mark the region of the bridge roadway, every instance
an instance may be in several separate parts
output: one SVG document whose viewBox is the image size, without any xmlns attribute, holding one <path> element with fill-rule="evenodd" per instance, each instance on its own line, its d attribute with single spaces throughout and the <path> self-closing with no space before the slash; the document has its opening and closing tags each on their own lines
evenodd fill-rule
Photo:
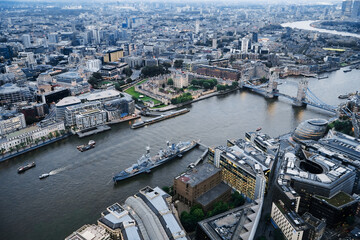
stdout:
<svg viewBox="0 0 360 240">
<path fill-rule="evenodd" d="M 319 108 L 323 110 L 328 111 L 332 113 L 336 113 L 336 108 L 333 107 L 329 105 L 323 104 L 318 103 L 307 100 L 303 100 L 302 103 L 309 105 L 313 107 Z M 262 95 L 266 96 L 267 92 L 266 90 L 260 88 L 260 87 L 247 84 L 243 84 L 243 87 L 247 89 L 249 89 L 254 92 L 256 92 Z M 279 97 L 279 96 L 287 98 L 295 102 L 297 101 L 297 98 L 293 97 L 283 93 L 278 92 L 274 92 L 273 94 L 275 97 Z"/>
</svg>

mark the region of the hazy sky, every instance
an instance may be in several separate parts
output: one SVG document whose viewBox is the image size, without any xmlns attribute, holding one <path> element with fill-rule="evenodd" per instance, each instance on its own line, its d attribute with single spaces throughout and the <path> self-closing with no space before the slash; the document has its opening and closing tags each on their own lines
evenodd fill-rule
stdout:
<svg viewBox="0 0 360 240">
<path fill-rule="evenodd" d="M 341 0 L 286 0 L 255 0 L 257 1 L 249 0 L 75 0 L 77 1 L 71 0 L 14 0 L 12 1 L 33 2 L 68 2 L 73 4 L 74 5 L 78 3 L 87 2 L 118 2 L 122 3 L 145 2 L 165 2 L 163 3 L 170 2 L 185 3 L 200 2 L 204 2 L 225 3 L 253 3 L 251 4 L 258 3 L 281 3 L 296 4 L 323 3 L 341 3 Z"/>
</svg>

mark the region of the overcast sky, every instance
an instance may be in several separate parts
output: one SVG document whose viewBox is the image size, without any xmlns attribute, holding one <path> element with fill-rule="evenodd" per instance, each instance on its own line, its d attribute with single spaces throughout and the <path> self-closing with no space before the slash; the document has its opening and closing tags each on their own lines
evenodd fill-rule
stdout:
<svg viewBox="0 0 360 240">
<path fill-rule="evenodd" d="M 341 3 L 341 0 L 286 0 L 254 0 L 256 1 L 250 0 L 75 0 L 77 1 L 69 0 L 14 0 L 12 1 L 31 2 L 68 2 L 73 4 L 74 5 L 78 3 L 87 2 L 118 2 L 122 3 L 145 2 L 165 2 L 163 3 L 170 2 L 185 3 L 200 2 L 229 3 L 250 3 L 254 4 L 259 3 L 280 3 L 297 4 L 326 3 Z"/>
</svg>

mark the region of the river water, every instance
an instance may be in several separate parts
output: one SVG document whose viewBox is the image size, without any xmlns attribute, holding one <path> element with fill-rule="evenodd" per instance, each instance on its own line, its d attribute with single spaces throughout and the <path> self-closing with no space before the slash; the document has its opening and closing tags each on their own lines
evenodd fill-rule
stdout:
<svg viewBox="0 0 360 240">
<path fill-rule="evenodd" d="M 113 174 L 133 164 L 145 151 L 145 147 L 149 144 L 154 154 L 161 147 L 165 146 L 167 140 L 173 141 L 199 139 L 205 144 L 210 146 L 225 145 L 228 138 L 243 138 L 246 131 L 252 131 L 259 127 L 266 133 L 275 136 L 291 131 L 302 121 L 312 118 L 329 118 L 334 116 L 326 112 L 309 107 L 305 109 L 293 108 L 288 99 L 266 100 L 262 96 L 244 91 L 240 91 L 226 96 L 215 97 L 192 104 L 189 113 L 136 130 L 130 129 L 128 122 L 112 126 L 112 130 L 83 139 L 74 136 L 0 164 L 0 239 L 12 240 L 23 239 L 32 240 L 63 239 L 84 224 L 96 223 L 102 211 L 115 202 L 122 203 L 127 197 L 136 193 L 140 188 L 149 185 L 153 187 L 171 185 L 174 177 L 184 171 L 189 163 L 194 161 L 203 153 L 198 148 L 179 159 L 154 170 L 151 174 L 136 177 L 114 185 L 112 179 Z M 329 74 L 329 78 L 320 80 L 310 79 L 309 88 L 322 100 L 329 104 L 336 105 L 341 101 L 336 96 L 360 89 L 360 73 L 356 70 L 346 73 L 340 70 Z M 298 81 L 302 78 L 289 78 L 281 80 L 283 84 L 279 86 L 280 91 L 295 96 Z M 77 145 L 85 143 L 92 138 L 97 142 L 95 148 L 83 153 L 76 150 Z M 17 167 L 36 160 L 37 166 L 22 174 L 17 174 Z M 51 171 L 51 177 L 39 181 L 37 176 Z"/>
<path fill-rule="evenodd" d="M 325 29 L 315 28 L 310 25 L 315 22 L 317 21 L 310 20 L 306 20 L 308 21 L 304 21 L 290 22 L 281 24 L 282 27 L 287 27 L 301 29 L 305 30 L 316 31 L 324 33 L 334 34 L 338 35 L 347 36 L 353 37 L 360 38 L 360 34 L 356 34 L 352 33 L 339 31 L 333 30 L 329 30 Z"/>
</svg>

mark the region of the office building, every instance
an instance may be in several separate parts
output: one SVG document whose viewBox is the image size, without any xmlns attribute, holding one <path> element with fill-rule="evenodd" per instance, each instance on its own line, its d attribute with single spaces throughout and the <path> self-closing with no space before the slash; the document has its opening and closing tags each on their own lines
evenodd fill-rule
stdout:
<svg viewBox="0 0 360 240">
<path fill-rule="evenodd" d="M 112 62 L 118 62 L 119 60 L 120 59 L 124 57 L 124 53 L 123 49 L 119 48 L 121 49 L 116 49 L 107 51 L 104 55 L 104 57 L 103 55 L 104 61 L 105 63 Z"/>
<path fill-rule="evenodd" d="M 76 128 L 81 131 L 93 128 L 104 125 L 107 121 L 107 119 L 106 112 L 102 110 L 96 109 L 89 109 L 81 111 L 76 115 L 75 119 L 76 123 Z"/>
<path fill-rule="evenodd" d="M 95 101 L 83 103 L 80 104 L 80 100 L 76 98 L 75 100 L 74 97 L 69 97 L 71 98 L 67 98 L 67 102 L 68 100 L 69 104 L 65 105 L 62 103 L 61 105 L 66 106 L 64 112 L 64 117 L 63 117 L 65 120 L 66 126 L 72 126 L 76 125 L 76 116 L 82 112 L 84 112 L 90 110 L 101 110 L 102 108 L 102 103 L 98 101 Z M 71 100 L 73 103 L 75 104 L 71 104 Z M 63 109 L 62 107 L 61 110 Z"/>
<path fill-rule="evenodd" d="M 15 103 L 23 101 L 31 101 L 34 99 L 34 95 L 31 93 L 29 88 L 27 87 L 21 87 L 11 83 L 7 83 L 1 86 L 0 87 L 0 105 L 9 104 Z"/>
<path fill-rule="evenodd" d="M 0 135 L 4 135 L 9 133 L 14 132 L 26 127 L 26 124 L 24 114 L 20 113 L 15 113 L 17 114 L 1 114 L 0 117 Z"/>
<path fill-rule="evenodd" d="M 274 224 L 280 229 L 287 240 L 302 240 L 304 236 L 304 232 L 309 229 L 308 228 L 305 222 L 296 212 L 292 211 L 288 211 L 284 206 L 281 201 L 277 202 L 273 202 L 272 204 L 271 213 L 271 217 L 273 224 Z"/>
<path fill-rule="evenodd" d="M 313 195 L 319 195 L 323 197 L 330 198 L 340 191 L 350 194 L 352 191 L 355 180 L 355 169 L 350 166 L 345 166 L 341 164 L 341 162 L 316 154 L 312 154 L 305 151 L 304 154 L 307 158 L 303 159 L 298 158 L 292 151 L 286 151 L 281 161 L 282 162 L 279 175 L 277 181 L 277 185 L 291 187 L 301 198 L 299 206 L 299 212 L 303 213 L 309 210 L 312 200 Z"/>
<path fill-rule="evenodd" d="M 273 157 L 258 150 L 250 142 L 240 139 L 235 141 L 235 145 L 230 147 L 224 146 L 220 146 L 210 150 L 210 160 L 213 164 L 221 169 L 222 175 L 222 180 L 234 189 L 250 199 L 254 200 L 260 198 L 265 191 L 267 179 L 266 175 L 270 172 L 273 160 Z"/>
<path fill-rule="evenodd" d="M 92 59 L 94 60 L 89 60 L 86 62 L 86 66 L 88 70 L 92 72 L 96 72 L 100 70 L 102 66 L 101 60 L 97 59 Z"/>
<path fill-rule="evenodd" d="M 140 57 L 130 56 L 128 56 L 124 58 L 124 60 L 128 65 L 131 68 L 138 67 L 136 66 L 142 67 L 143 65 L 143 59 Z"/>
<path fill-rule="evenodd" d="M 346 222 L 348 216 L 355 216 L 356 211 L 358 206 L 358 199 L 354 198 L 348 194 L 343 192 L 339 192 L 330 197 L 325 197 L 318 195 L 313 195 L 310 206 L 309 212 L 313 215 L 318 218 L 326 218 L 326 224 L 330 227 L 334 228 L 340 224 Z"/>
<path fill-rule="evenodd" d="M 114 120 L 117 120 L 126 116 L 134 114 L 135 110 L 135 102 L 132 98 L 128 97 L 124 97 L 122 98 L 108 101 L 104 103 L 104 108 L 107 113 L 107 118 L 109 123 L 110 122 Z"/>
<path fill-rule="evenodd" d="M 105 228 L 101 226 L 95 225 L 84 225 L 79 229 L 72 233 L 72 234 L 65 238 L 65 240 L 111 240 L 111 237 L 109 233 L 107 233 Z"/>
<path fill-rule="evenodd" d="M 80 104 L 81 102 L 79 98 L 71 96 L 72 97 L 66 97 L 60 100 L 56 105 L 56 119 L 60 121 L 65 119 L 65 112 L 66 108 L 72 106 Z"/>
</svg>

